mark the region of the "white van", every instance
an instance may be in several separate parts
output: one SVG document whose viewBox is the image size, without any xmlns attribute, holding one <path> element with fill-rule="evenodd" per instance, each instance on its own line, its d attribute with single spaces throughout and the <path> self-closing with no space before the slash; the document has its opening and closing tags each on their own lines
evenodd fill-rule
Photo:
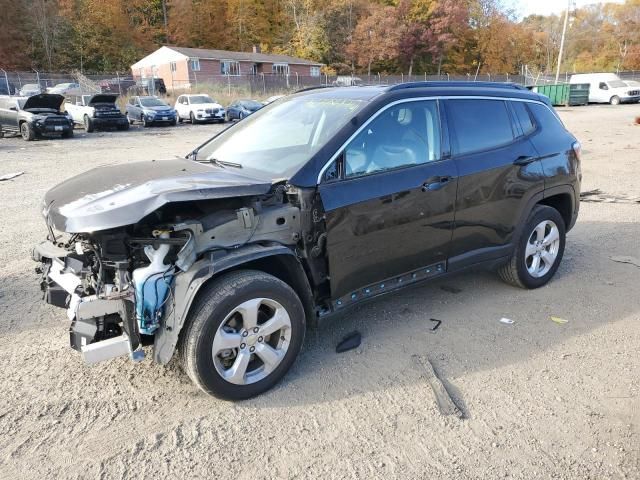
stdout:
<svg viewBox="0 0 640 480">
<path fill-rule="evenodd" d="M 589 99 L 589 103 L 609 103 L 613 105 L 617 105 L 621 103 L 631 103 L 640 101 L 640 88 L 630 87 L 624 82 L 614 73 L 595 73 L 591 74 L 573 74 L 570 79 L 570 84 L 590 84 Z"/>
</svg>

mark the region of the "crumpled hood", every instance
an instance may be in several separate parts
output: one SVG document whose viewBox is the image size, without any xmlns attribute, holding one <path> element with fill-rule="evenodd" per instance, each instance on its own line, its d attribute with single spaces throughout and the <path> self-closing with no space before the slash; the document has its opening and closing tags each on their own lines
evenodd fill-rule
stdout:
<svg viewBox="0 0 640 480">
<path fill-rule="evenodd" d="M 27 110 L 37 108 L 47 109 L 51 109 L 59 111 L 61 106 L 65 99 L 65 97 L 61 95 L 55 94 L 49 94 L 45 93 L 31 96 L 27 99 L 23 107 L 23 110 Z"/>
<path fill-rule="evenodd" d="M 185 159 L 136 162 L 128 164 L 99 167 L 65 181 L 46 193 L 42 212 L 49 225 L 60 231 L 72 233 L 91 232 L 134 224 L 166 203 L 182 201 L 214 199 L 266 194 L 270 191 L 271 183 L 244 175 L 241 170 L 224 169 Z"/>
</svg>

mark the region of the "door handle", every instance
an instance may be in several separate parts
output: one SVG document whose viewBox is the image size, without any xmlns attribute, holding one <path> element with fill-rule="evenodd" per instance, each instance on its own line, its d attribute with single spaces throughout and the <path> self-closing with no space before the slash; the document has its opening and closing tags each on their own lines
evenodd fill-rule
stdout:
<svg viewBox="0 0 640 480">
<path fill-rule="evenodd" d="M 423 184 L 422 189 L 423 192 L 439 190 L 448 184 L 454 177 L 448 176 L 441 176 L 437 177 L 433 177 L 429 179 Z"/>
<path fill-rule="evenodd" d="M 538 160 L 540 159 L 537 157 L 530 156 L 526 156 L 522 155 L 524 156 L 520 156 L 512 163 L 515 165 L 521 166 L 525 166 Z"/>
</svg>

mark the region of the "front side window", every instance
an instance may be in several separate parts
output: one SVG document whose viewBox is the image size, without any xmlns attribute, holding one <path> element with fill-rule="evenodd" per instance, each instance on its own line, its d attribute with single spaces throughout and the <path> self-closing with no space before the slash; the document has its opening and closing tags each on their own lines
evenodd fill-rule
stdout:
<svg viewBox="0 0 640 480">
<path fill-rule="evenodd" d="M 385 110 L 371 122 L 349 143 L 344 152 L 345 178 L 370 174 L 382 171 L 434 161 L 440 159 L 440 141 L 441 137 L 437 101 L 421 101 L 400 104 Z"/>
<path fill-rule="evenodd" d="M 287 99 L 268 105 L 222 133 L 200 148 L 197 155 L 198 160 L 217 160 L 231 164 L 264 178 L 275 179 L 287 178 L 295 173 L 332 139 L 335 134 L 350 121 L 366 103 L 360 100 L 325 97 L 313 97 L 303 96 Z"/>
<path fill-rule="evenodd" d="M 496 148 L 514 141 L 514 135 L 510 118 L 504 100 L 487 100 L 461 99 L 459 100 L 449 100 L 447 104 L 449 119 L 455 131 L 456 142 L 454 151 L 459 155 Z"/>
<path fill-rule="evenodd" d="M 221 74 L 226 75 L 240 75 L 240 65 L 238 61 L 224 60 L 220 62 L 221 68 Z"/>
<path fill-rule="evenodd" d="M 606 83 L 604 82 L 600 82 L 599 87 L 600 89 L 604 90 L 608 90 L 608 87 Z"/>
</svg>

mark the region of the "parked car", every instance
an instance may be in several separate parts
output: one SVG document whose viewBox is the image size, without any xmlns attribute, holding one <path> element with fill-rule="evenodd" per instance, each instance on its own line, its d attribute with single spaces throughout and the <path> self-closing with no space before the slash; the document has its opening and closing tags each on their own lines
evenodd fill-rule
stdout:
<svg viewBox="0 0 640 480">
<path fill-rule="evenodd" d="M 153 344 L 153 360 L 167 364 L 177 350 L 186 374 L 205 392 L 227 399 L 249 398 L 265 391 L 281 380 L 299 353 L 307 325 L 378 296 L 421 282 L 474 268 L 496 268 L 506 282 L 529 290 L 549 283 L 562 260 L 566 235 L 578 217 L 581 176 L 579 144 L 563 125 L 547 98 L 513 85 L 476 82 L 427 82 L 390 86 L 321 89 L 291 95 L 237 123 L 193 150 L 185 159 L 127 163 L 97 168 L 54 187 L 44 197 L 42 210 L 50 237 L 33 251 L 40 266 L 45 300 L 68 311 L 71 344 L 89 364 L 125 354 L 136 360 L 144 356 L 139 346 Z"/>
<path fill-rule="evenodd" d="M 135 96 L 130 99 L 126 106 L 126 115 L 130 124 L 140 121 L 146 127 L 156 124 L 162 124 L 177 125 L 177 115 L 176 111 L 163 101 L 156 97 L 150 96 Z"/>
<path fill-rule="evenodd" d="M 361 78 L 348 75 L 339 75 L 333 82 L 333 86 L 360 86 L 364 83 Z"/>
<path fill-rule="evenodd" d="M 38 85 L 40 84 L 24 84 L 19 91 L 19 95 L 22 96 L 27 97 L 40 94 L 41 93 L 43 93 L 42 88 Z"/>
<path fill-rule="evenodd" d="M 206 94 L 186 94 L 178 97 L 175 106 L 179 121 L 188 120 L 193 124 L 200 122 L 207 122 L 214 121 L 223 123 L 225 120 L 226 110 L 218 103 Z"/>
<path fill-rule="evenodd" d="M 228 106 L 226 116 L 227 122 L 235 119 L 240 120 L 250 115 L 258 110 L 264 106 L 264 105 L 259 102 L 252 100 L 237 100 Z"/>
<path fill-rule="evenodd" d="M 133 85 L 129 87 L 128 92 L 129 95 L 147 96 L 162 95 L 166 95 L 167 91 L 165 84 L 163 79 L 159 78 L 153 79 L 143 79 L 139 80 Z"/>
<path fill-rule="evenodd" d="M 609 103 L 612 105 L 617 105 L 621 103 L 632 103 L 640 101 L 640 88 L 630 87 L 624 82 L 614 73 L 596 73 L 592 74 L 575 74 L 570 77 L 570 84 L 590 84 L 589 97 L 589 102 L 594 103 Z"/>
<path fill-rule="evenodd" d="M 119 130 L 129 130 L 129 123 L 127 117 L 123 114 L 117 106 L 116 101 L 119 95 L 111 94 L 97 94 L 95 95 L 85 95 L 77 96 L 65 102 L 65 111 L 69 113 L 76 124 L 83 126 L 86 132 L 90 133 L 96 129 L 115 128 Z"/>
<path fill-rule="evenodd" d="M 18 91 L 18 90 L 14 84 L 10 82 L 7 82 L 5 78 L 0 77 L 0 95 L 15 95 Z"/>
<path fill-rule="evenodd" d="M 79 83 L 61 83 L 51 87 L 47 88 L 45 92 L 52 94 L 57 94 L 66 96 L 83 95 Z"/>
<path fill-rule="evenodd" d="M 135 81 L 128 78 L 122 78 L 117 77 L 113 78 L 100 80 L 96 82 L 100 88 L 102 93 L 114 93 L 120 95 L 128 92 L 132 86 L 136 85 Z"/>
<path fill-rule="evenodd" d="M 29 97 L 12 97 L 6 96 L 0 97 L 0 130 L 3 136 L 7 134 L 20 134 L 24 140 L 29 141 L 41 136 L 59 136 L 66 138 L 73 136 L 73 121 L 71 117 L 60 110 L 64 99 L 62 95 L 40 94 Z"/>
</svg>

